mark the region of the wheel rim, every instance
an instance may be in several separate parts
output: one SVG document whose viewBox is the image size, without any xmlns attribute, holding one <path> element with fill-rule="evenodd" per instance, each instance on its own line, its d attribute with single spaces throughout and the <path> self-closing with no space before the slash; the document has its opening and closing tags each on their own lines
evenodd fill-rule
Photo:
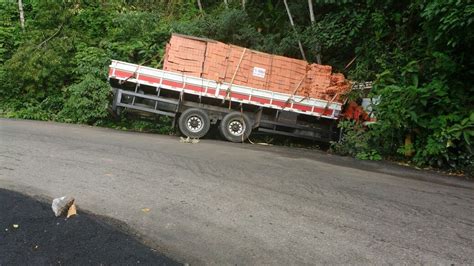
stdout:
<svg viewBox="0 0 474 266">
<path fill-rule="evenodd" d="M 244 133 L 246 128 L 244 123 L 242 121 L 238 120 L 232 120 L 228 125 L 228 132 L 233 135 L 236 136 L 240 136 Z"/>
<path fill-rule="evenodd" d="M 195 133 L 201 131 L 204 127 L 204 123 L 203 119 L 199 116 L 194 115 L 189 117 L 186 122 L 186 126 L 188 130 Z"/>
</svg>

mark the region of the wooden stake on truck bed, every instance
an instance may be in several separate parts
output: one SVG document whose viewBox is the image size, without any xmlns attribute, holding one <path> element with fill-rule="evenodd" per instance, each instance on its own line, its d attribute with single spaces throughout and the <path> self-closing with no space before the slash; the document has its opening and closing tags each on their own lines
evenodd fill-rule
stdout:
<svg viewBox="0 0 474 266">
<path fill-rule="evenodd" d="M 244 48 L 244 49 L 240 58 L 237 66 L 235 70 L 228 88 L 227 87 L 226 97 L 222 100 L 224 101 L 228 98 L 230 99 L 231 88 L 233 84 L 234 80 L 239 69 L 244 56 L 246 52 L 247 48 Z M 231 101 L 229 101 L 229 110 L 231 106 Z"/>
<path fill-rule="evenodd" d="M 307 75 L 305 74 L 296 87 L 286 102 L 286 104 L 291 103 L 293 100 L 293 98 L 298 90 L 301 86 L 301 85 L 305 79 Z"/>
</svg>

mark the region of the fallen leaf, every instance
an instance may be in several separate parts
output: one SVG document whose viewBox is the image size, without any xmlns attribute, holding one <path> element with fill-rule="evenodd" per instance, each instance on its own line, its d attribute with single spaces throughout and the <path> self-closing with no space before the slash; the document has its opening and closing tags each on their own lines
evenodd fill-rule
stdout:
<svg viewBox="0 0 474 266">
<path fill-rule="evenodd" d="M 266 146 L 271 146 L 273 145 L 269 143 L 265 143 L 261 142 L 262 143 L 257 143 L 255 144 Z"/>
<path fill-rule="evenodd" d="M 145 208 L 141 209 L 141 210 L 146 213 L 150 211 L 150 209 L 148 208 Z"/>
<path fill-rule="evenodd" d="M 403 166 L 411 166 L 407 163 L 405 163 L 399 162 L 396 164 Z"/>
<path fill-rule="evenodd" d="M 72 216 L 77 215 L 77 210 L 75 204 L 73 203 L 69 208 L 67 214 L 67 218 L 68 218 Z"/>
</svg>

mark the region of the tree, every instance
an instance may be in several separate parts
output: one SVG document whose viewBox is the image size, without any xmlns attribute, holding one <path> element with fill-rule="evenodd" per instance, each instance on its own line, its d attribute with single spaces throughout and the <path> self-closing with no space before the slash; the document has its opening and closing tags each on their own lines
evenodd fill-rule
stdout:
<svg viewBox="0 0 474 266">
<path fill-rule="evenodd" d="M 315 18 L 313 8 L 313 4 L 312 0 L 308 0 L 308 4 L 310 16 L 311 25 L 314 25 L 315 23 Z M 321 64 L 321 46 L 319 42 L 319 40 L 316 44 L 315 50 L 316 54 L 316 62 L 319 64 Z"/>
<path fill-rule="evenodd" d="M 203 10 L 201 0 L 197 0 L 198 7 L 200 12 L 203 13 Z"/>
<path fill-rule="evenodd" d="M 289 8 L 287 2 L 287 0 L 284 0 L 284 4 L 289 18 L 290 23 L 296 35 L 298 35 L 296 28 L 294 24 L 292 16 Z M 301 41 L 298 38 L 298 43 L 301 54 L 303 59 L 306 61 L 306 58 Z"/>
<path fill-rule="evenodd" d="M 313 10 L 313 5 L 312 0 L 308 0 L 308 4 L 310 16 L 311 24 L 314 24 L 315 22 L 315 18 Z"/>
<path fill-rule="evenodd" d="M 20 24 L 23 31 L 24 31 L 25 27 L 24 11 L 23 8 L 22 0 L 18 0 L 19 12 L 20 20 Z"/>
</svg>

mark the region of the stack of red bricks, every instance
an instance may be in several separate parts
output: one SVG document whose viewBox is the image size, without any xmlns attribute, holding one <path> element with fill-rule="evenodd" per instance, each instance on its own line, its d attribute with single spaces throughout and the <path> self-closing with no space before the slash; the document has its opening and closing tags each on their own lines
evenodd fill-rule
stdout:
<svg viewBox="0 0 474 266">
<path fill-rule="evenodd" d="M 308 69 L 306 83 L 306 91 L 308 97 L 322 99 L 330 101 L 340 101 L 340 97 L 346 93 L 350 90 L 350 84 L 345 78 L 343 74 L 339 73 L 332 73 L 332 67 L 327 65 L 309 64 Z"/>
<path fill-rule="evenodd" d="M 332 74 L 332 66 L 309 64 L 305 61 L 281 56 L 273 55 L 252 50 L 211 40 L 174 34 L 166 47 L 163 70 L 180 72 L 184 74 L 214 80 L 218 82 L 224 82 L 278 92 L 333 101 L 341 101 L 341 96 L 349 91 L 350 85 L 343 75 L 338 73 Z"/>
<path fill-rule="evenodd" d="M 173 36 L 170 42 L 166 45 L 164 65 L 163 66 L 163 70 L 181 72 L 186 75 L 189 75 L 199 77 L 201 76 L 203 63 L 205 59 L 204 56 L 205 55 L 206 43 L 201 41 L 185 38 L 177 38 Z"/>
<path fill-rule="evenodd" d="M 218 42 L 212 42 L 208 41 L 206 48 L 206 58 L 203 63 L 203 67 L 201 77 L 217 81 L 221 81 L 225 79 L 225 74 L 226 76 L 225 69 L 229 66 L 225 64 L 228 53 L 228 49 L 226 44 Z"/>
<path fill-rule="evenodd" d="M 302 60 L 295 59 L 281 56 L 274 56 L 270 55 L 272 58 L 272 63 L 270 79 L 269 85 L 267 89 L 277 92 L 287 93 L 299 95 L 303 93 L 305 85 L 307 62 Z"/>
</svg>

